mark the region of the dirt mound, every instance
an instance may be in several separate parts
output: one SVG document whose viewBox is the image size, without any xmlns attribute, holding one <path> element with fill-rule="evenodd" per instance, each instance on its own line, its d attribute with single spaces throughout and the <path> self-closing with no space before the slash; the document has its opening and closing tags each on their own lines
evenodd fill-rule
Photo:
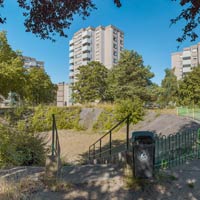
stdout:
<svg viewBox="0 0 200 200">
<path fill-rule="evenodd" d="M 174 114 L 162 114 L 154 112 L 150 112 L 143 118 L 145 119 L 134 126 L 133 125 L 133 130 L 136 131 L 151 131 L 157 134 L 167 135 L 176 133 L 181 132 L 185 132 L 193 130 L 198 130 L 196 129 L 200 128 L 200 122 L 195 121 L 191 119 L 185 117 L 181 117 Z"/>
</svg>

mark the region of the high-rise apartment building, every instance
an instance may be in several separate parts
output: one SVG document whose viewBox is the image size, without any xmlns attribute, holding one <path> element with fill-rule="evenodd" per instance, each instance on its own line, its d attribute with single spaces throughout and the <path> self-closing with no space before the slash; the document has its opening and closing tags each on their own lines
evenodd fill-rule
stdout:
<svg viewBox="0 0 200 200">
<path fill-rule="evenodd" d="M 171 66 L 173 70 L 174 68 L 174 73 L 177 77 L 178 80 L 182 79 L 186 73 L 190 72 L 194 66 L 195 67 L 198 66 L 200 63 L 200 43 L 196 44 L 198 45 L 189 46 L 191 47 L 184 48 L 182 52 L 178 52 L 172 53 L 171 58 Z"/>
<path fill-rule="evenodd" d="M 124 33 L 113 25 L 110 25 L 105 27 L 101 26 L 96 28 L 90 27 L 82 29 L 75 33 L 72 39 L 69 43 L 69 52 L 70 50 L 69 56 L 70 72 L 69 76 L 70 78 L 70 82 L 73 83 L 77 80 L 75 77 L 78 72 L 77 68 L 82 65 L 86 65 L 89 61 L 98 61 L 104 65 L 109 69 L 113 67 L 118 61 L 120 57 L 120 54 L 124 47 Z"/>
</svg>

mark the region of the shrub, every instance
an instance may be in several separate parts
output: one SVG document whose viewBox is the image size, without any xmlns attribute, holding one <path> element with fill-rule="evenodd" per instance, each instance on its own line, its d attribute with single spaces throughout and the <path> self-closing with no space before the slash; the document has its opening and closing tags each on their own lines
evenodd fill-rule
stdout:
<svg viewBox="0 0 200 200">
<path fill-rule="evenodd" d="M 117 122 L 114 114 L 114 106 L 112 107 L 108 107 L 103 110 L 98 118 L 97 122 L 93 125 L 93 129 L 96 130 L 108 130 L 112 128 L 116 123 Z"/>
<path fill-rule="evenodd" d="M 115 116 L 118 121 L 122 120 L 123 119 L 130 114 L 130 122 L 134 123 L 135 125 L 140 119 L 141 121 L 143 114 L 144 116 L 144 111 L 143 106 L 141 100 L 136 97 L 134 100 L 129 99 L 123 100 L 118 100 L 116 103 L 115 112 Z"/>
<path fill-rule="evenodd" d="M 45 160 L 45 151 L 43 139 L 36 136 L 30 133 L 18 132 L 14 129 L 10 129 L 2 125 L 0 125 L 1 138 L 0 143 L 0 167 L 9 166 L 31 165 L 43 165 Z"/>
</svg>

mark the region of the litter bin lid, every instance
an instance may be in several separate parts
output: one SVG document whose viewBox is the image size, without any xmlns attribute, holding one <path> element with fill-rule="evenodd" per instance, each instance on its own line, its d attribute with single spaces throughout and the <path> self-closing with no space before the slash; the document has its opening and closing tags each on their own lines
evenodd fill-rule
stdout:
<svg viewBox="0 0 200 200">
<path fill-rule="evenodd" d="M 154 133 L 149 131 L 135 131 L 137 132 L 132 132 L 132 137 L 131 141 L 134 142 L 136 139 L 137 141 L 137 138 L 142 136 L 143 137 L 150 137 L 153 141 L 154 137 Z"/>
</svg>

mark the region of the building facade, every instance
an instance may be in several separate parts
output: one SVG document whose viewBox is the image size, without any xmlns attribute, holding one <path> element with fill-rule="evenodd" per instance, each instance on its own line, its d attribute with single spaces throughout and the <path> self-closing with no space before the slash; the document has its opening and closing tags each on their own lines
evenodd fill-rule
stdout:
<svg viewBox="0 0 200 200">
<path fill-rule="evenodd" d="M 44 70 L 44 62 L 42 61 L 38 61 L 34 58 L 25 56 L 22 56 L 22 59 L 24 63 L 24 67 L 28 69 L 28 68 L 35 67 L 43 68 Z"/>
<path fill-rule="evenodd" d="M 68 106 L 69 104 L 69 84 L 68 84 L 64 82 L 60 83 L 58 83 L 57 86 L 58 87 L 57 90 L 57 106 L 59 107 Z"/>
<path fill-rule="evenodd" d="M 196 44 L 198 45 L 189 46 L 191 47 L 184 48 L 182 52 L 178 52 L 172 53 L 171 58 L 171 66 L 173 70 L 174 68 L 174 73 L 176 76 L 178 80 L 182 79 L 186 73 L 190 72 L 192 69 L 200 64 L 200 43 Z"/>
<path fill-rule="evenodd" d="M 72 39 L 69 43 L 69 62 L 70 68 L 69 66 L 70 72 L 69 76 L 70 80 L 70 83 L 74 83 L 76 80 L 76 75 L 78 72 L 78 67 L 82 65 L 86 65 L 89 61 L 98 61 L 104 65 L 109 69 L 113 67 L 117 63 L 120 58 L 120 54 L 124 47 L 124 33 L 120 30 L 112 25 L 104 27 L 99 25 L 97 28 L 90 27 L 82 29 L 75 33 Z"/>
</svg>

